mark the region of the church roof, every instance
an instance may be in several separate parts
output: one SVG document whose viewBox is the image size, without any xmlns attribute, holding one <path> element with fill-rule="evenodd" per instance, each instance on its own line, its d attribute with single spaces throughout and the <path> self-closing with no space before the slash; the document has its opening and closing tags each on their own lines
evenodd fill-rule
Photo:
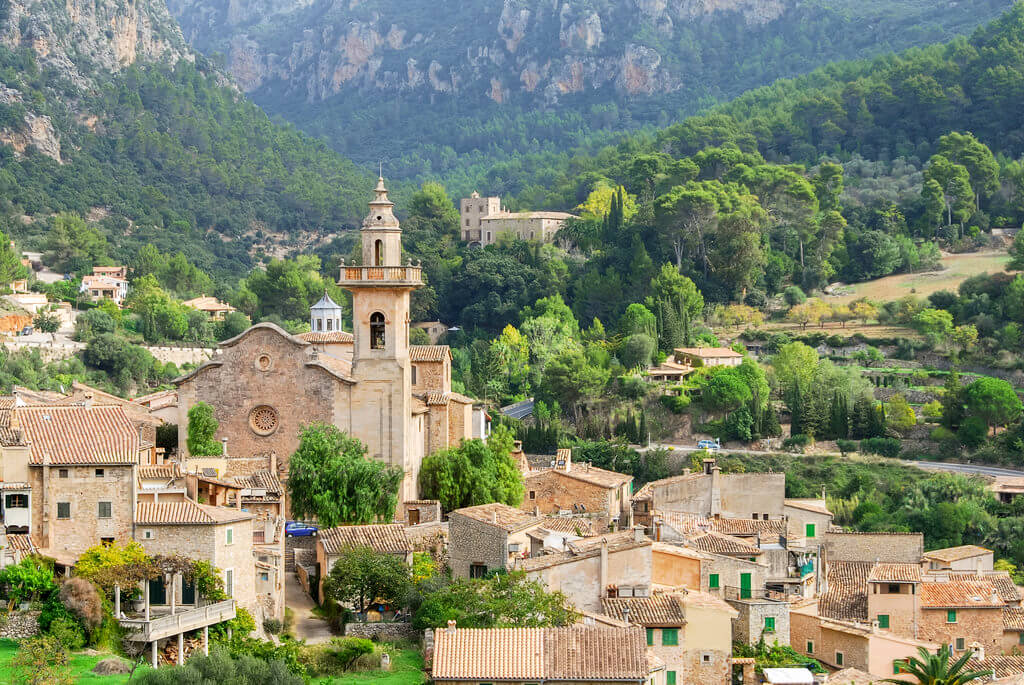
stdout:
<svg viewBox="0 0 1024 685">
<path fill-rule="evenodd" d="M 354 338 L 353 334 L 345 331 L 333 331 L 331 332 L 308 332 L 300 334 L 298 337 L 306 342 L 323 344 L 328 343 L 354 343 Z"/>
<path fill-rule="evenodd" d="M 299 337 L 289 333 L 279 326 L 271 322 L 261 322 L 251 326 L 241 333 L 231 338 L 220 343 L 220 347 L 231 347 L 238 344 L 246 337 L 255 331 L 264 329 L 273 331 L 282 337 L 298 345 L 304 346 L 310 344 Z"/>
<path fill-rule="evenodd" d="M 451 361 L 452 357 L 449 345 L 411 345 L 409 348 L 411 362 L 441 362 L 447 359 Z"/>
<path fill-rule="evenodd" d="M 316 310 L 335 309 L 341 309 L 340 305 L 334 302 L 325 289 L 323 296 L 316 304 L 312 305 L 311 310 L 316 311 Z"/>
</svg>

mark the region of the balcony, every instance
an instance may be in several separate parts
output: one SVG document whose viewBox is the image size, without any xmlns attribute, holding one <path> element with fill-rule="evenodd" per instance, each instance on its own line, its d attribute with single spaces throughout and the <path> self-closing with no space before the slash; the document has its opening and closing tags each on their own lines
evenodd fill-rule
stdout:
<svg viewBox="0 0 1024 685">
<path fill-rule="evenodd" d="M 383 288 L 394 287 L 422 287 L 421 266 L 414 266 L 410 264 L 405 266 L 341 266 L 338 285 L 342 287 L 353 286 L 374 286 Z"/>
<path fill-rule="evenodd" d="M 128 631 L 128 639 L 138 642 L 150 642 L 163 639 L 206 627 L 235 618 L 236 614 L 236 603 L 233 598 L 196 608 L 180 607 L 173 612 L 166 615 L 153 617 L 149 620 L 132 618 L 120 618 L 120 625 Z"/>
<path fill-rule="evenodd" d="M 742 588 L 730 586 L 726 586 L 722 588 L 722 599 L 729 601 L 735 601 L 756 603 L 773 602 L 787 602 L 786 597 L 784 593 L 764 589 Z"/>
</svg>

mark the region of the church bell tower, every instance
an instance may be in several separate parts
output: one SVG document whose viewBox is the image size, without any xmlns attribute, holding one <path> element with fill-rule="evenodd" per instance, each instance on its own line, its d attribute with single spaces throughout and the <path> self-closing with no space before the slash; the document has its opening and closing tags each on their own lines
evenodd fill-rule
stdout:
<svg viewBox="0 0 1024 685">
<path fill-rule="evenodd" d="M 399 494 L 400 500 L 416 498 L 416 481 L 421 450 L 414 444 L 411 411 L 411 377 L 409 347 L 410 292 L 422 286 L 421 267 L 401 263 L 401 230 L 382 177 L 379 177 L 361 232 L 362 265 L 341 264 L 338 285 L 352 293 L 353 328 L 354 342 L 352 375 L 355 380 L 351 405 L 353 433 L 368 446 L 369 455 L 404 469 L 407 480 Z"/>
</svg>

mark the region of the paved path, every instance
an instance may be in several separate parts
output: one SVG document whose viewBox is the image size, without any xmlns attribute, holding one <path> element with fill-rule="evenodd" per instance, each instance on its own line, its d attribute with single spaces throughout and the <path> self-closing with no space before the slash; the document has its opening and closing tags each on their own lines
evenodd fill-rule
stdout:
<svg viewBox="0 0 1024 685">
<path fill-rule="evenodd" d="M 985 465 L 967 464 L 949 462 L 905 461 L 904 463 L 918 467 L 927 470 L 945 471 L 957 473 L 982 475 L 989 476 L 1024 477 L 1024 471 L 1020 470 Z"/>
<path fill-rule="evenodd" d="M 333 636 L 328 623 L 324 620 L 312 614 L 315 604 L 313 600 L 304 590 L 294 573 L 286 573 L 286 606 L 294 611 L 295 619 L 293 632 L 296 638 L 304 640 L 310 644 L 315 644 L 329 641 Z"/>
</svg>

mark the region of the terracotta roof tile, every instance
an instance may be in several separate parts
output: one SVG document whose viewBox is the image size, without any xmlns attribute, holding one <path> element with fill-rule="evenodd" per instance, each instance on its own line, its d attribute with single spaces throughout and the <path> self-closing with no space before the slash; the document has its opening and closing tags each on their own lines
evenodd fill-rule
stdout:
<svg viewBox="0 0 1024 685">
<path fill-rule="evenodd" d="M 451 353 L 449 345 L 411 345 L 409 348 L 411 362 L 441 362 L 447 359 L 451 360 Z"/>
<path fill-rule="evenodd" d="M 821 616 L 838 620 L 867 621 L 867 580 L 873 566 L 872 562 L 833 561 L 827 564 L 827 574 L 828 590 L 820 596 L 819 611 Z"/>
<path fill-rule="evenodd" d="M 236 509 L 203 505 L 187 499 L 182 501 L 164 502 L 139 502 L 136 506 L 136 523 L 142 525 L 204 525 L 228 523 L 247 520 L 253 518 L 251 514 Z"/>
<path fill-rule="evenodd" d="M 30 443 L 30 464 L 41 464 L 45 454 L 53 464 L 117 464 L 130 465 L 138 462 L 140 445 L 138 432 L 122 407 L 116 406 L 94 406 L 90 408 L 79 406 L 31 406 L 14 409 Z"/>
<path fill-rule="evenodd" d="M 587 518 L 566 516 L 547 517 L 543 519 L 542 526 L 547 531 L 559 533 L 567 533 L 584 537 L 590 537 L 595 534 L 593 520 Z"/>
<path fill-rule="evenodd" d="M 490 503 L 451 511 L 450 515 L 458 515 L 493 525 L 508 532 L 512 532 L 543 523 L 543 519 L 536 517 L 525 511 L 500 503 Z"/>
<path fill-rule="evenodd" d="M 683 626 L 686 621 L 683 606 L 683 594 L 657 594 L 649 597 L 619 598 L 605 598 L 601 600 L 604 613 L 619 620 L 624 620 L 647 627 L 652 626 Z"/>
<path fill-rule="evenodd" d="M 354 338 L 353 334 L 345 331 L 335 331 L 333 332 L 309 332 L 298 335 L 299 338 L 307 342 L 315 344 L 342 343 L 354 343 Z"/>
<path fill-rule="evenodd" d="M 431 390 L 425 393 L 425 401 L 428 406 L 432 406 L 447 405 L 449 401 L 449 393 L 437 390 Z"/>
<path fill-rule="evenodd" d="M 690 348 L 675 348 L 674 351 L 677 354 L 686 354 L 695 356 L 700 358 L 742 357 L 743 355 L 730 348 L 724 347 L 692 347 Z"/>
<path fill-rule="evenodd" d="M 1024 632 L 1024 607 L 1007 607 L 1003 609 L 1003 618 L 1004 630 Z"/>
<path fill-rule="evenodd" d="M 965 670 L 972 671 L 976 670 L 987 671 L 992 671 L 992 677 L 998 679 L 1007 678 L 1024 674 L 1024 655 L 999 655 L 986 653 L 986 657 L 983 661 L 973 658 L 968 661 Z M 977 682 L 986 682 L 983 678 Z"/>
<path fill-rule="evenodd" d="M 34 553 L 38 548 L 38 546 L 31 536 L 26 534 L 9 534 L 6 536 L 8 546 L 15 551 L 26 553 Z"/>
<path fill-rule="evenodd" d="M 365 525 L 341 526 L 319 531 L 319 540 L 327 554 L 339 554 L 345 547 L 354 546 L 368 546 L 379 552 L 388 553 L 406 553 L 409 549 L 409 543 L 402 524 L 371 524 Z"/>
<path fill-rule="evenodd" d="M 923 556 L 927 559 L 932 559 L 943 562 L 949 563 L 966 559 L 985 554 L 992 554 L 992 551 L 975 545 L 963 545 L 961 546 L 946 548 L 925 552 Z"/>
<path fill-rule="evenodd" d="M 568 472 L 563 469 L 555 468 L 542 469 L 526 476 L 525 480 L 529 482 L 546 480 L 553 477 L 560 477 L 569 478 L 595 485 L 607 489 L 614 489 L 632 481 L 634 477 L 582 463 L 573 463 Z"/>
<path fill-rule="evenodd" d="M 980 576 L 974 572 L 950 572 L 948 575 L 950 579 L 961 580 L 969 580 L 981 578 L 992 583 L 1000 597 L 1006 604 L 1020 602 L 1022 598 L 1019 588 L 1014 583 L 1008 572 L 1004 571 L 983 571 Z"/>
<path fill-rule="evenodd" d="M 819 514 L 831 516 L 832 512 L 824 505 L 817 501 L 812 501 L 796 499 L 784 499 L 784 506 L 791 507 Z"/>
<path fill-rule="evenodd" d="M 946 582 L 924 582 L 921 587 L 920 600 L 922 608 L 974 608 L 1003 607 L 1006 603 L 998 596 L 992 583 L 986 580 L 951 580 Z"/>
<path fill-rule="evenodd" d="M 911 582 L 918 583 L 922 581 L 922 576 L 920 566 L 914 564 L 898 563 L 877 563 L 872 568 L 868 578 L 869 581 L 882 582 Z"/>
<path fill-rule="evenodd" d="M 706 475 L 702 472 L 698 471 L 687 474 L 683 474 L 649 482 L 643 485 L 633 496 L 633 501 L 648 499 L 652 496 L 653 488 L 663 486 L 670 485 L 688 480 L 699 478 Z"/>
<path fill-rule="evenodd" d="M 650 670 L 644 630 L 640 627 L 572 626 L 556 628 L 440 629 L 436 632 L 432 676 L 435 681 L 494 680 L 558 681 L 575 680 L 632 681 L 646 680 Z"/>
<path fill-rule="evenodd" d="M 137 475 L 139 479 L 155 479 L 153 480 L 164 479 L 169 480 L 175 478 L 175 468 L 174 464 L 163 464 L 159 465 L 142 465 L 137 470 Z"/>
<path fill-rule="evenodd" d="M 276 474 L 263 468 L 247 476 L 239 476 L 234 479 L 241 487 L 253 490 L 265 489 L 265 494 L 261 495 L 247 494 L 242 495 L 243 501 L 261 502 L 270 502 L 279 500 L 285 489 Z"/>
<path fill-rule="evenodd" d="M 701 551 L 711 553 L 729 556 L 751 557 L 763 554 L 759 548 L 746 542 L 739 538 L 710 531 L 691 536 L 691 541 L 695 548 Z"/>
<path fill-rule="evenodd" d="M 769 520 L 717 517 L 705 517 L 682 512 L 664 511 L 653 512 L 655 519 L 660 518 L 663 522 L 682 534 L 690 534 L 706 531 L 710 531 L 737 537 L 751 537 L 759 534 L 763 536 L 777 536 L 786 534 L 786 521 L 781 519 Z"/>
</svg>

